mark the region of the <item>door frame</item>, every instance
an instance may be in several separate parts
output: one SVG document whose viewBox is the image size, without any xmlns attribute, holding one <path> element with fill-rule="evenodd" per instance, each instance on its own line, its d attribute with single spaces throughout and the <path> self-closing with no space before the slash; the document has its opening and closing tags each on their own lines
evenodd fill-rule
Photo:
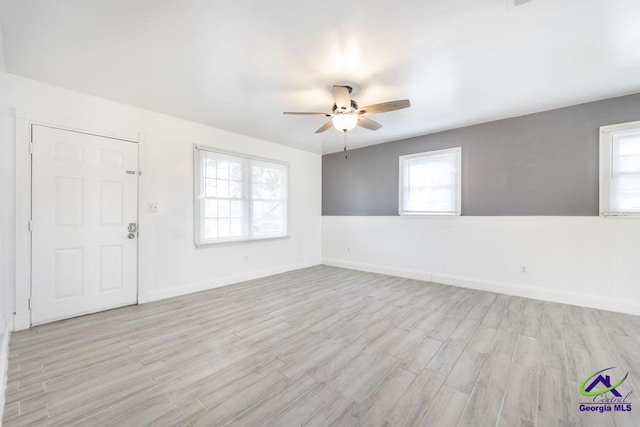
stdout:
<svg viewBox="0 0 640 427">
<path fill-rule="evenodd" d="M 141 133 L 134 137 L 102 132 L 75 126 L 63 125 L 35 119 L 25 112 L 14 110 L 15 118 L 15 265 L 15 300 L 13 326 L 14 331 L 29 329 L 32 325 L 30 302 L 32 296 L 31 277 L 32 272 L 31 245 L 32 234 L 30 230 L 32 216 L 31 212 L 32 200 L 32 158 L 31 154 L 32 129 L 35 125 L 134 143 L 138 144 L 138 148 L 137 211 L 137 222 L 140 230 L 141 189 L 141 170 L 140 170 L 143 142 L 144 138 Z M 140 270 L 140 234 L 138 232 L 136 256 L 136 301 L 139 302 L 140 292 L 139 274 Z"/>
</svg>

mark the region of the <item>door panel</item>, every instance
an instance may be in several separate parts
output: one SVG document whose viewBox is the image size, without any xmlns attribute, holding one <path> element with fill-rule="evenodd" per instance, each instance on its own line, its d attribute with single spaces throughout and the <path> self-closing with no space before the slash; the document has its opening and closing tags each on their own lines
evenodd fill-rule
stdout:
<svg viewBox="0 0 640 427">
<path fill-rule="evenodd" d="M 137 233 L 133 239 L 128 238 L 128 223 L 137 223 L 137 205 L 138 149 L 135 143 L 39 126 L 33 126 L 32 193 L 32 324 L 38 324 L 136 303 L 137 299 Z"/>
<path fill-rule="evenodd" d="M 103 246 L 99 248 L 99 291 L 102 292 L 112 290 L 122 289 L 123 285 L 123 266 L 124 262 L 123 253 L 123 245 L 113 245 L 109 246 Z"/>
<path fill-rule="evenodd" d="M 123 226 L 124 194 L 123 182 L 103 181 L 99 181 L 99 188 L 100 205 L 99 209 L 100 223 L 103 226 Z"/>
<path fill-rule="evenodd" d="M 54 249 L 54 300 L 60 300 L 73 297 L 81 297 L 83 289 L 82 283 L 83 281 L 84 257 L 83 248 L 69 248 L 67 249 Z"/>
</svg>

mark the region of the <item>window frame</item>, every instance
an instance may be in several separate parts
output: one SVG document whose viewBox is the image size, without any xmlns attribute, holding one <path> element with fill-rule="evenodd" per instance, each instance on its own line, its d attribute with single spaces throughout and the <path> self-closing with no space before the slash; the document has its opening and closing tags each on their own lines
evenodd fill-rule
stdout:
<svg viewBox="0 0 640 427">
<path fill-rule="evenodd" d="M 461 198 L 462 176 L 462 147 L 453 147 L 450 148 L 411 154 L 399 156 L 399 178 L 398 187 L 399 191 L 398 198 L 398 215 L 403 216 L 461 216 Z M 436 156 L 451 153 L 456 153 L 456 166 L 457 170 L 455 188 L 456 199 L 455 206 L 455 211 L 451 212 L 430 212 L 424 211 L 412 212 L 404 210 L 404 162 L 415 158 Z"/>
<path fill-rule="evenodd" d="M 599 138 L 599 215 L 602 217 L 609 217 L 613 216 L 620 217 L 640 217 L 640 211 L 623 211 L 619 212 L 611 210 L 611 199 L 613 163 L 613 144 L 616 134 L 625 133 L 634 133 L 634 131 L 640 132 L 640 121 L 635 121 L 600 127 Z"/>
<path fill-rule="evenodd" d="M 193 164 L 194 190 L 193 198 L 194 202 L 194 244 L 196 248 L 203 247 L 284 239 L 288 239 L 290 235 L 290 166 L 288 162 L 223 150 L 205 145 L 194 144 Z M 200 151 L 213 153 L 218 155 L 242 160 L 247 166 L 242 168 L 242 196 L 243 208 L 248 211 L 242 218 L 243 227 L 248 227 L 246 236 L 222 238 L 212 241 L 205 239 L 203 235 L 204 207 L 204 193 L 205 189 L 202 184 L 204 180 L 204 170 L 200 161 Z M 286 206 L 284 210 L 286 217 L 284 222 L 285 230 L 284 236 L 251 237 L 251 225 L 253 220 L 251 182 L 251 166 L 252 162 L 280 165 L 285 171 L 286 176 L 285 195 L 283 199 Z"/>
</svg>

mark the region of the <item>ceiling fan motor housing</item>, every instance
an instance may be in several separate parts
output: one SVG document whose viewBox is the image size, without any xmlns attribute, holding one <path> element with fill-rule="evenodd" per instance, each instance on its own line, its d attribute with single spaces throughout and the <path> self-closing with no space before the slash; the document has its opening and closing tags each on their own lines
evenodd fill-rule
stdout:
<svg viewBox="0 0 640 427">
<path fill-rule="evenodd" d="M 345 112 L 354 111 L 358 109 L 358 105 L 356 101 L 352 99 L 351 100 L 351 108 L 349 109 L 345 108 L 339 109 L 335 103 L 333 104 L 332 109 L 332 113 L 334 113 L 339 110 L 341 112 Z"/>
</svg>

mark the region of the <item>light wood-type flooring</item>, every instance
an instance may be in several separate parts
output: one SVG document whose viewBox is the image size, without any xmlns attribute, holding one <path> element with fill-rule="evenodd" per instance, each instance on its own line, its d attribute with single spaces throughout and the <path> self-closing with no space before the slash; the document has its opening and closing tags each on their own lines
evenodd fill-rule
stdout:
<svg viewBox="0 0 640 427">
<path fill-rule="evenodd" d="M 139 426 L 147 425 L 242 426 L 379 426 L 383 425 L 488 426 L 640 425 L 640 317 L 527 299 L 327 266 L 319 266 L 144 305 L 127 307 L 32 328 L 12 335 L 4 426 L 33 425 Z M 579 413 L 578 404 L 586 399 L 578 393 L 580 382 L 595 372 L 613 366 L 612 381 L 630 372 L 619 392 L 632 392 L 632 413 Z"/>
</svg>

